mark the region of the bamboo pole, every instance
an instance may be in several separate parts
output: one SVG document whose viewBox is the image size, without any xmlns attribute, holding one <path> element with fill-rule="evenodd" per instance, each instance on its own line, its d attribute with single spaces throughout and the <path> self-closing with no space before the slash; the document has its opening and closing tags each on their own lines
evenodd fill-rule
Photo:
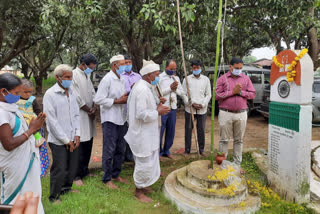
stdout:
<svg viewBox="0 0 320 214">
<path fill-rule="evenodd" d="M 186 69 L 184 53 L 182 35 L 181 28 L 180 13 L 180 9 L 179 0 L 177 0 L 177 5 L 178 23 L 179 33 L 180 41 L 180 45 L 182 58 L 184 71 L 185 78 L 187 91 L 188 99 L 190 105 L 191 103 L 191 96 L 189 86 Z M 193 127 L 194 136 L 195 140 L 196 148 L 198 156 L 199 159 L 200 157 L 200 155 L 198 147 L 198 140 L 195 123 L 194 124 L 194 119 L 193 108 L 191 104 L 190 109 L 191 116 Z"/>
<path fill-rule="evenodd" d="M 216 89 L 216 85 L 218 69 L 219 58 L 220 48 L 220 39 L 222 20 L 221 22 L 222 14 L 222 0 L 219 0 L 219 10 L 217 35 L 216 48 L 215 68 L 214 75 L 214 80 L 212 92 L 212 103 L 211 122 L 211 167 L 213 170 L 214 154 L 214 120 L 215 114 L 214 116 L 215 110 L 215 103 Z"/>
</svg>

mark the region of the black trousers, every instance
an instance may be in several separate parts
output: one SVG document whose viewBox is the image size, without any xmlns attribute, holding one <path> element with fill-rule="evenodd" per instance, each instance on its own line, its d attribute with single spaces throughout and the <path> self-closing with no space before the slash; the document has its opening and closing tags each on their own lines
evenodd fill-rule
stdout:
<svg viewBox="0 0 320 214">
<path fill-rule="evenodd" d="M 65 145 L 57 145 L 53 143 L 49 143 L 50 149 L 51 149 L 53 162 L 50 171 L 50 192 L 49 201 L 53 201 L 59 198 L 60 195 L 70 191 L 73 183 L 73 181 L 77 172 L 79 156 L 79 148 L 75 149 L 73 152 L 70 152 Z"/>
<path fill-rule="evenodd" d="M 196 119 L 197 121 L 197 134 L 198 138 L 199 152 L 202 154 L 204 152 L 205 140 L 205 129 L 207 114 L 194 114 L 195 121 Z M 191 114 L 185 111 L 185 153 L 190 153 L 191 148 L 192 136 L 192 132 L 193 126 L 191 116 Z"/>
<path fill-rule="evenodd" d="M 90 139 L 92 140 L 81 142 L 79 146 L 79 160 L 77 172 L 76 176 L 74 180 L 79 180 L 84 178 L 85 177 L 89 174 L 89 168 L 88 168 L 91 156 L 92 149 L 93 143 L 93 138 Z"/>
<path fill-rule="evenodd" d="M 124 140 L 124 136 L 127 131 L 126 125 L 117 125 L 113 123 L 109 122 L 105 122 L 102 124 L 103 134 L 103 145 L 102 164 L 102 168 L 104 172 L 102 179 L 103 182 L 105 183 L 109 181 L 113 178 L 117 178 L 120 175 L 124 158 L 126 141 Z"/>
</svg>

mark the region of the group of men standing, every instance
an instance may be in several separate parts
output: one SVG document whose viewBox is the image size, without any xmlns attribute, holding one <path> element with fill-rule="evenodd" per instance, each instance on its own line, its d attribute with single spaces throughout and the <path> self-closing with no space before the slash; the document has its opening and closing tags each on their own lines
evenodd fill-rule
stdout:
<svg viewBox="0 0 320 214">
<path fill-rule="evenodd" d="M 48 140 L 53 156 L 50 181 L 50 201 L 58 200 L 60 195 L 70 191 L 73 182 L 78 185 L 83 185 L 82 179 L 89 175 L 88 166 L 92 149 L 93 138 L 95 134 L 95 118 L 98 104 L 100 108 L 103 138 L 102 167 L 103 171 L 102 182 L 111 189 L 119 188 L 113 181 L 124 183 L 129 182 L 120 176 L 122 164 L 124 160 L 136 162 L 133 176 L 136 188 L 135 197 L 142 202 L 149 202 L 153 200 L 144 194 L 151 191 L 149 187 L 157 181 L 160 176 L 160 165 L 159 156 L 172 158 L 170 149 L 174 142 L 178 96 L 185 102 L 185 153 L 190 154 L 193 124 L 191 118 L 191 108 L 197 121 L 197 129 L 199 149 L 200 154 L 204 156 L 205 134 L 205 128 L 208 104 L 211 98 L 211 87 L 209 78 L 202 74 L 202 62 L 196 59 L 191 62 L 192 74 L 188 76 L 188 86 L 191 94 L 188 99 L 186 79 L 182 84 L 176 75 L 177 65 L 175 61 L 170 59 L 166 62 L 165 71 L 160 74 L 160 66 L 152 61 L 143 61 L 143 66 L 138 74 L 132 71 L 132 62 L 129 56 L 117 55 L 110 59 L 111 69 L 100 82 L 96 94 L 89 76 L 97 66 L 98 61 L 94 55 L 86 54 L 81 58 L 79 67 L 73 70 L 67 65 L 59 65 L 54 71 L 57 81 L 55 85 L 47 91 L 44 97 L 44 111 L 47 115 L 47 127 L 49 134 Z M 254 97 L 255 93 L 250 79 L 243 75 L 232 71 L 241 68 L 230 65 L 230 75 L 219 79 L 217 87 L 218 102 L 222 105 L 221 111 L 225 111 L 221 124 L 221 140 L 219 150 L 226 152 L 228 147 L 228 141 L 235 136 L 236 153 L 236 161 L 239 165 L 241 161 L 242 143 L 247 118 L 242 114 L 248 108 L 243 102 Z M 159 116 L 161 116 L 161 125 L 159 128 Z M 230 86 L 235 89 L 230 93 Z M 232 83 L 229 87 L 228 77 Z M 228 101 L 230 97 L 236 100 Z M 242 131 L 232 130 L 238 128 Z M 241 67 L 243 63 L 239 61 Z"/>
</svg>

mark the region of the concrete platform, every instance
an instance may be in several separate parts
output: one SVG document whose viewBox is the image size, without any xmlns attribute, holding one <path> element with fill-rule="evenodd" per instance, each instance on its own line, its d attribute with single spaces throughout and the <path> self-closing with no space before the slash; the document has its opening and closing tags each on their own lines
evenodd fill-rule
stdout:
<svg viewBox="0 0 320 214">
<path fill-rule="evenodd" d="M 177 170 L 169 174 L 165 181 L 164 188 L 164 193 L 167 198 L 177 205 L 178 209 L 184 213 L 194 213 L 209 214 L 216 213 L 223 214 L 230 213 L 234 214 L 255 213 L 260 207 L 260 200 L 259 196 L 253 196 L 248 194 L 246 182 L 243 177 L 241 183 L 237 188 L 234 195 L 231 196 L 208 191 L 211 188 L 226 188 L 226 184 L 221 181 L 209 179 L 208 175 L 212 175 L 214 171 L 208 167 L 211 161 L 196 161 L 187 166 Z"/>
</svg>

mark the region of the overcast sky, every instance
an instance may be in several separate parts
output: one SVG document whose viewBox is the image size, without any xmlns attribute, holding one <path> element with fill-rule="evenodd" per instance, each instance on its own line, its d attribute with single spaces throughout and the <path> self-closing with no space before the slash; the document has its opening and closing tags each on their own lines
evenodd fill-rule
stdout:
<svg viewBox="0 0 320 214">
<path fill-rule="evenodd" d="M 251 55 L 256 57 L 258 59 L 266 58 L 268 59 L 272 59 L 273 55 L 274 57 L 276 53 L 276 50 L 274 48 L 270 47 L 266 47 L 262 48 L 258 48 L 253 50 L 251 54 Z"/>
</svg>

